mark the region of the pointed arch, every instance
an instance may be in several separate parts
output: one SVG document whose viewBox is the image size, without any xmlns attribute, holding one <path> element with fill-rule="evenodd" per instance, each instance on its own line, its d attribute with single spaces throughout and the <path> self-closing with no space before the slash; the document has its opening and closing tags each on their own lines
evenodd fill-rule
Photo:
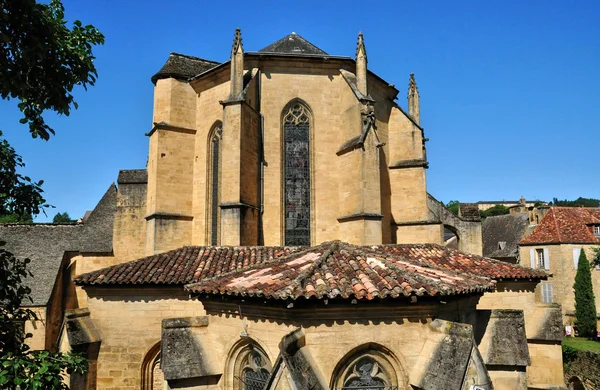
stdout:
<svg viewBox="0 0 600 390">
<path fill-rule="evenodd" d="M 284 108 L 281 115 L 282 133 L 282 170 L 283 240 L 284 245 L 311 245 L 313 228 L 314 200 L 312 188 L 313 179 L 312 170 L 312 131 L 314 125 L 312 112 L 308 105 L 300 99 L 293 99 Z"/>
<path fill-rule="evenodd" d="M 233 346 L 229 354 L 226 364 L 226 369 L 225 388 L 236 390 L 247 390 L 262 389 L 268 378 L 272 369 L 272 364 L 265 350 L 254 340 L 248 337 L 243 337 Z"/>
<path fill-rule="evenodd" d="M 220 241 L 220 206 L 221 184 L 222 150 L 222 130 L 223 126 L 221 121 L 216 121 L 209 132 L 207 143 L 207 194 L 206 229 L 207 245 L 218 245 Z"/>
<path fill-rule="evenodd" d="M 164 378 L 161 368 L 160 370 L 161 341 L 159 341 L 151 347 L 146 354 L 142 363 L 141 372 L 141 390 L 162 390 L 164 387 Z"/>
<path fill-rule="evenodd" d="M 400 390 L 409 389 L 408 384 L 407 375 L 392 352 L 385 347 L 376 343 L 367 343 L 353 349 L 344 356 L 336 366 L 333 372 L 330 384 L 330 389 L 370 389 L 374 387 L 378 389 L 396 389 Z"/>
</svg>

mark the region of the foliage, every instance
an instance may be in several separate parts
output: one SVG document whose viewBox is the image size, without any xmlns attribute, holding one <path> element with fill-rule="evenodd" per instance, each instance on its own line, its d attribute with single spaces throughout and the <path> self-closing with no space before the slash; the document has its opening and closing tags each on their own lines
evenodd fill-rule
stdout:
<svg viewBox="0 0 600 390">
<path fill-rule="evenodd" d="M 24 334 L 24 326 L 27 321 L 37 320 L 35 313 L 29 309 L 23 307 L 23 301 L 33 302 L 30 296 L 31 290 L 24 283 L 26 278 L 33 276 L 27 268 L 30 259 L 19 260 L 6 250 L 0 248 L 0 278 L 3 282 L 0 286 L 0 347 L 0 388 L 14 389 L 18 385 L 22 390 L 31 389 L 65 389 L 69 388 L 64 383 L 64 374 L 73 372 L 84 373 L 87 366 L 86 360 L 79 355 L 68 353 L 64 354 L 45 351 L 31 351 L 25 341 L 32 334 Z"/>
<path fill-rule="evenodd" d="M 600 353 L 600 341 L 590 340 L 585 338 L 577 337 L 565 337 L 562 342 L 563 350 L 563 355 L 564 357 L 565 347 L 566 347 L 576 351 L 588 351 L 596 353 Z M 571 357 L 574 354 L 570 353 Z"/>
<path fill-rule="evenodd" d="M 56 214 L 53 219 L 53 223 L 65 223 L 74 222 L 74 220 L 72 220 L 67 212 L 61 213 L 60 212 Z"/>
<path fill-rule="evenodd" d="M 75 21 L 70 29 L 64 17 L 64 7 L 59 0 L 52 0 L 48 3 L 38 3 L 34 0 L 0 0 L 0 97 L 7 100 L 16 99 L 23 116 L 19 123 L 28 124 L 32 138 L 49 139 L 54 130 L 46 124 L 43 115 L 47 110 L 63 115 L 69 115 L 72 107 L 78 107 L 71 92 L 76 85 L 86 87 L 95 84 L 97 74 L 93 60 L 92 45 L 104 44 L 104 37 L 95 27 Z M 23 302 L 32 301 L 25 279 L 32 276 L 27 267 L 29 259 L 18 259 L 3 248 L 0 242 L 0 389 L 67 389 L 63 376 L 69 372 L 83 373 L 87 366 L 87 361 L 80 356 L 69 353 L 65 354 L 30 350 L 27 340 L 32 334 L 24 334 L 25 324 L 36 319 L 35 313 L 23 307 Z M 0 131 L 0 218 L 25 220 L 49 207 L 43 197 L 42 181 L 34 181 L 16 172 L 25 166 L 21 158 L 3 137 Z"/>
<path fill-rule="evenodd" d="M 94 27 L 90 25 L 85 26 L 79 21 L 75 21 L 71 30 L 64 19 L 64 7 L 59 0 L 51 0 L 49 4 L 38 3 L 34 0 L 0 0 L 0 98 L 5 99 L 15 98 L 19 100 L 18 106 L 23 114 L 21 123 L 29 125 L 29 129 L 33 137 L 47 140 L 55 131 L 46 124 L 42 114 L 48 109 L 59 114 L 70 115 L 71 106 L 78 108 L 71 93 L 75 85 L 80 85 L 87 89 L 87 85 L 95 85 L 97 74 L 92 53 L 92 45 L 104 44 L 104 36 Z"/>
<path fill-rule="evenodd" d="M 582 250 L 579 259 L 578 267 L 574 285 L 575 299 L 575 306 L 576 324 L 579 336 L 586 337 L 597 337 L 596 323 L 597 324 L 595 299 L 592 285 L 590 264 L 588 261 L 584 250 Z"/>
<path fill-rule="evenodd" d="M 591 266 L 594 267 L 600 267 L 600 247 L 593 247 L 592 249 L 594 256 L 591 262 Z"/>
<path fill-rule="evenodd" d="M 460 203 L 458 200 L 451 200 L 445 205 L 447 209 L 455 215 L 458 216 L 459 209 Z"/>
<path fill-rule="evenodd" d="M 48 207 L 42 194 L 43 192 L 42 187 L 43 181 L 34 182 L 29 177 L 18 174 L 17 169 L 25 166 L 21 157 L 16 153 L 14 149 L 6 140 L 1 138 L 2 133 L 0 130 L 0 219 L 3 222 L 28 222 L 32 220 L 31 216 L 39 213 Z"/>
<path fill-rule="evenodd" d="M 495 216 L 509 214 L 509 208 L 503 205 L 496 205 L 486 210 L 480 210 L 480 215 L 482 219 L 484 219 L 491 216 Z"/>
<path fill-rule="evenodd" d="M 562 349 L 563 363 L 567 364 L 575 360 L 576 356 L 577 358 L 578 349 L 568 344 L 564 343 L 562 345 Z M 572 337 L 567 337 L 566 339 Z"/>
<path fill-rule="evenodd" d="M 33 223 L 33 217 L 29 214 L 20 215 L 16 214 L 3 214 L 5 215 L 0 215 L 0 224 L 7 224 L 16 223 L 29 224 Z"/>
<path fill-rule="evenodd" d="M 564 199 L 565 200 L 560 200 L 555 197 L 550 204 L 552 206 L 559 206 L 578 207 L 582 206 L 583 207 L 600 207 L 600 199 L 586 198 L 580 197 L 572 201 Z"/>
</svg>

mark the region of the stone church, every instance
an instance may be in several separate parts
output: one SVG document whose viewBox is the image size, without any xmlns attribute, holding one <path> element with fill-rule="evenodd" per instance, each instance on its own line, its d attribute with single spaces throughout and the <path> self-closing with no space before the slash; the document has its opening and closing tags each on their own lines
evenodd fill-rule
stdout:
<svg viewBox="0 0 600 390">
<path fill-rule="evenodd" d="M 87 375 L 70 377 L 73 388 L 100 389 L 367 389 L 390 390 L 419 389 L 554 389 L 563 387 L 561 351 L 562 325 L 560 306 L 541 302 L 538 284 L 548 278 L 548 273 L 481 257 L 481 225 L 476 206 L 463 204 L 457 217 L 426 192 L 427 141 L 420 123 L 419 91 L 413 74 L 409 78 L 407 110 L 396 102 L 399 90 L 367 69 L 367 49 L 360 33 L 354 57 L 329 55 L 294 32 L 259 51 L 244 51 L 240 29 L 235 32 L 230 61 L 220 63 L 174 53 L 154 77 L 154 106 L 147 169 L 123 171 L 88 219 L 79 226 L 71 226 L 69 241 L 53 240 L 53 252 L 33 260 L 39 264 L 60 253 L 61 259 L 54 261 L 55 286 L 42 294 L 37 307 L 46 320 L 33 325 L 41 344 L 53 349 L 83 351 L 91 362 Z M 12 235 L 17 243 L 33 239 L 36 227 L 25 237 L 16 226 L 3 226 L 0 233 Z M 457 235 L 459 251 L 444 246 L 444 231 Z M 101 239 L 94 232 L 101 232 L 102 245 L 86 245 Z M 50 229 L 61 237 L 61 225 Z"/>
</svg>

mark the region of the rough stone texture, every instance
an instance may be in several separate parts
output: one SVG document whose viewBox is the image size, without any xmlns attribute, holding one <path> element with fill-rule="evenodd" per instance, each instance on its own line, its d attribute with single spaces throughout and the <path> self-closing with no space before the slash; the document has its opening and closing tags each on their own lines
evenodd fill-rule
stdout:
<svg viewBox="0 0 600 390">
<path fill-rule="evenodd" d="M 218 65 L 220 63 L 200 58 L 176 53 L 171 53 L 167 61 L 163 66 L 151 79 L 155 85 L 159 79 L 172 78 L 179 80 L 184 80 L 204 72 Z"/>
<path fill-rule="evenodd" d="M 479 349 L 487 366 L 509 366 L 513 370 L 520 368 L 523 372 L 530 363 L 530 359 L 527 346 L 527 339 L 525 331 L 525 323 L 523 311 L 519 310 L 496 309 L 488 311 L 479 311 L 476 333 L 479 341 Z"/>
<path fill-rule="evenodd" d="M 4 248 L 20 258 L 31 258 L 29 269 L 34 275 L 32 280 L 27 283 L 31 289 L 32 303 L 25 302 L 25 305 L 38 306 L 43 306 L 47 305 L 60 269 L 65 251 L 98 252 L 112 252 L 112 234 L 117 192 L 116 185 L 111 185 L 85 223 L 55 224 L 10 224 L 0 225 L 0 241 L 6 241 Z"/>
<path fill-rule="evenodd" d="M 327 53 L 317 47 L 296 33 L 292 32 L 292 33 L 266 47 L 258 51 L 264 53 L 277 53 L 309 55 L 327 55 Z"/>
<path fill-rule="evenodd" d="M 165 380 L 183 379 L 195 377 L 201 377 L 215 375 L 219 374 L 218 370 L 214 368 L 212 364 L 210 344 L 205 340 L 200 340 L 194 333 L 193 328 L 208 326 L 208 317 L 190 318 L 185 318 L 165 319 L 162 323 L 162 345 L 161 368 L 164 374 Z"/>
<path fill-rule="evenodd" d="M 436 319 L 429 326 L 428 337 L 415 368 L 411 371 L 410 384 L 419 389 L 427 390 L 448 389 L 460 389 L 464 388 L 465 373 L 468 369 L 475 344 L 473 337 L 472 326 Z M 476 376 L 478 371 L 470 370 L 473 382 L 490 390 L 490 381 L 485 370 L 478 372 L 483 376 Z M 468 382 L 466 389 L 471 384 Z"/>
<path fill-rule="evenodd" d="M 89 344 L 101 342 L 101 336 L 99 331 L 90 317 L 90 311 L 86 307 L 81 309 L 77 309 L 67 310 L 65 314 L 65 324 L 70 346 L 73 347 Z"/>
<path fill-rule="evenodd" d="M 457 217 L 449 211 L 445 206 L 431 195 L 427 193 L 427 204 L 429 211 L 429 220 L 439 222 L 458 236 L 458 249 L 465 252 L 481 255 L 483 253 L 482 244 L 481 224 L 478 212 L 474 206 L 475 205 L 463 204 L 460 205 L 461 208 L 465 208 L 466 216 L 462 217 L 460 213 Z"/>
<path fill-rule="evenodd" d="M 319 369 L 307 348 L 304 348 L 306 344 L 305 336 L 300 328 L 284 336 L 279 346 L 280 350 L 280 355 L 285 363 L 286 370 L 287 370 L 295 387 L 300 389 L 328 390 L 328 386 L 321 374 Z"/>
<path fill-rule="evenodd" d="M 529 218 L 527 213 L 520 213 L 514 214 L 495 216 L 486 218 L 482 225 L 483 245 L 483 252 L 484 256 L 500 259 L 515 263 L 517 262 L 519 247 L 518 249 L 519 242 L 524 235 L 529 225 Z"/>
<path fill-rule="evenodd" d="M 587 390 L 600 389 L 600 356 L 599 354 L 587 351 L 579 351 L 573 361 L 565 365 L 564 379 L 569 387 L 569 390 Z M 584 388 L 579 387 L 575 387 L 576 382 L 584 385 Z"/>
</svg>

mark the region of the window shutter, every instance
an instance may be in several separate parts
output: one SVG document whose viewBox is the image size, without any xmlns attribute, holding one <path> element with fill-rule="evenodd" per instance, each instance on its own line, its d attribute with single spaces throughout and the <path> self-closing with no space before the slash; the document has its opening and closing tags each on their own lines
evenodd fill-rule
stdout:
<svg viewBox="0 0 600 390">
<path fill-rule="evenodd" d="M 577 269 L 578 267 L 578 263 L 581 251 L 581 248 L 573 248 L 573 259 L 574 269 Z"/>
<path fill-rule="evenodd" d="M 535 265 L 536 264 L 535 257 L 535 251 L 532 247 L 532 249 L 530 249 L 530 264 L 531 268 L 536 268 Z"/>
<path fill-rule="evenodd" d="M 543 303 L 551 303 L 553 302 L 552 291 L 552 284 L 550 283 L 543 283 L 542 286 Z"/>
<path fill-rule="evenodd" d="M 544 260 L 545 269 L 548 270 L 550 269 L 550 263 L 549 252 L 548 248 L 543 248 Z"/>
</svg>

